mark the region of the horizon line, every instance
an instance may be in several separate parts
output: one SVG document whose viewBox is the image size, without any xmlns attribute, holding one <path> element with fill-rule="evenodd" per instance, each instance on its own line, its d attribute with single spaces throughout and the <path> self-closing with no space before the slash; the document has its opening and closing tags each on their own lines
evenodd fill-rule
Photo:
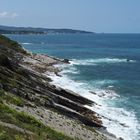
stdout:
<svg viewBox="0 0 140 140">
<path fill-rule="evenodd" d="M 37 26 L 23 26 L 9 25 L 0 25 L 0 26 L 9 27 L 13 28 L 11 27 L 16 28 L 33 28 L 40 29 L 38 28 L 47 29 L 62 30 L 62 29 L 67 30 L 73 30 L 82 31 L 89 32 L 95 34 L 140 34 L 140 31 L 139 33 L 137 32 L 96 32 L 88 30 L 73 28 L 68 28 L 66 27 L 62 28 L 56 27 L 52 28 L 51 26 L 51 28 L 47 27 Z"/>
</svg>

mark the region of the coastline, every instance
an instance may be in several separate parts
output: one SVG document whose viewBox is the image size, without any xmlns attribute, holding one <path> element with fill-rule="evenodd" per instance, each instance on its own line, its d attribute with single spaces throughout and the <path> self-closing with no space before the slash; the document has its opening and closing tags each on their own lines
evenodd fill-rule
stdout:
<svg viewBox="0 0 140 140">
<path fill-rule="evenodd" d="M 1 77 L 1 81 L 5 81 L 0 84 L 0 90 L 4 96 L 15 96 L 23 100 L 22 105 L 14 102 L 10 102 L 4 98 L 4 104 L 20 113 L 24 112 L 34 117 L 46 126 L 48 126 L 52 128 L 56 131 L 64 133 L 66 135 L 75 139 L 77 138 L 85 140 L 91 139 L 106 140 L 116 140 L 115 136 L 107 132 L 104 126 L 102 125 L 101 116 L 97 113 L 85 107 L 86 105 L 90 106 L 96 103 L 74 92 L 64 88 L 58 87 L 55 85 L 50 83 L 52 80 L 47 74 L 46 72 L 53 73 L 57 76 L 61 76 L 59 74 L 60 70 L 53 65 L 58 64 L 62 64 L 69 63 L 67 59 L 62 60 L 57 58 L 53 58 L 46 55 L 34 54 L 28 52 L 28 51 L 24 50 L 16 42 L 16 45 L 12 46 L 7 43 L 1 46 L 0 45 L 1 52 L 0 56 L 2 58 L 0 62 L 1 65 L 0 70 Z M 2 125 L 8 127 L 12 125 L 10 122 L 2 123 Z M 16 127 L 17 130 L 23 130 Z M 8 76 L 10 72 L 10 77 Z M 15 126 L 12 127 L 15 128 Z"/>
<path fill-rule="evenodd" d="M 53 93 L 57 94 L 58 98 L 56 99 L 58 100 L 57 103 L 50 103 L 49 107 L 54 109 L 54 108 L 61 113 L 66 116 L 77 120 L 84 124 L 86 126 L 92 129 L 91 127 L 93 127 L 97 132 L 102 134 L 109 139 L 113 139 L 113 140 L 117 139 L 116 136 L 108 132 L 104 126 L 103 127 L 101 119 L 102 117 L 96 112 L 95 112 L 87 107 L 85 106 L 94 106 L 94 104 L 98 104 L 97 103 L 82 96 L 68 89 L 66 89 L 51 83 L 52 81 L 50 75 L 53 74 L 56 76 L 61 78 L 62 75 L 58 74 L 63 70 L 58 66 L 61 65 L 65 64 L 69 65 L 71 63 L 67 60 L 69 59 L 61 59 L 57 58 L 42 54 L 36 54 L 32 55 L 32 60 L 28 61 L 30 60 L 27 58 L 23 59 L 21 66 L 25 67 L 26 63 L 28 66 L 26 68 L 32 70 L 35 68 L 38 72 L 43 74 L 43 76 L 48 77 L 50 78 L 50 82 L 48 83 L 48 87 L 49 91 L 53 92 Z M 45 66 L 47 61 L 47 68 L 45 68 L 41 65 L 35 64 L 34 60 L 36 60 L 40 62 L 43 62 L 43 66 L 44 64 Z M 29 66 L 28 64 L 29 62 L 30 64 Z M 39 69 L 36 67 L 40 67 Z M 57 67 L 55 66 L 56 64 L 57 66 Z M 48 67 L 49 65 L 49 69 Z"/>
</svg>

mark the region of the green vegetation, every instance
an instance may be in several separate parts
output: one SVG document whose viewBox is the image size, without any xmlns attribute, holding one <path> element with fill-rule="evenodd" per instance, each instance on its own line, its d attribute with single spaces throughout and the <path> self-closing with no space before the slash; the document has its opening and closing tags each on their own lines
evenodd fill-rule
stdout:
<svg viewBox="0 0 140 140">
<path fill-rule="evenodd" d="M 21 98 L 9 93 L 10 92 L 5 92 L 4 90 L 0 90 L 0 121 L 15 125 L 27 131 L 29 131 L 33 133 L 34 134 L 28 134 L 30 136 L 27 136 L 24 134 L 16 130 L 5 127 L 0 125 L 0 140 L 28 140 L 29 138 L 33 140 L 48 140 L 46 139 L 53 140 L 73 140 L 73 139 L 61 133 L 57 132 L 49 127 L 45 126 L 39 121 L 32 116 L 29 115 L 24 112 L 19 112 L 11 108 L 7 105 L 5 103 L 10 104 L 8 103 L 13 104 L 19 106 L 23 106 L 25 102 L 21 99 Z"/>
<path fill-rule="evenodd" d="M 77 33 L 84 33 L 82 34 L 89 33 L 87 34 L 92 33 L 94 32 L 92 32 L 80 30 L 68 29 L 55 29 L 41 28 L 25 27 L 14 27 L 4 26 L 0 26 L 0 33 L 3 34 L 47 34 L 52 33 L 50 34 L 55 33 L 61 33 L 59 34 L 63 33 L 67 33 L 65 34 L 70 33 L 74 34 Z"/>
<path fill-rule="evenodd" d="M 0 140 L 26 140 L 27 139 L 28 140 L 27 137 L 30 137 L 26 135 L 14 129 L 13 129 L 3 126 L 0 125 Z M 33 136 L 30 136 L 31 139 L 30 140 L 32 139 L 33 140 Z"/>
<path fill-rule="evenodd" d="M 22 99 L 14 95 L 4 91 L 5 90 L 0 90 L 0 100 L 1 102 L 4 101 L 9 104 L 9 103 L 12 104 L 19 106 L 23 106 L 25 103 Z"/>
<path fill-rule="evenodd" d="M 22 49 L 22 46 L 21 48 L 20 44 L 17 43 L 17 42 L 10 39 L 2 35 L 0 35 L 0 45 L 3 45 L 12 49 L 16 51 L 21 53 L 26 54 L 26 51 Z"/>
<path fill-rule="evenodd" d="M 17 104 L 18 101 L 18 103 L 21 102 L 19 103 L 23 102 L 17 98 L 18 97 L 14 98 L 8 95 L 8 96 L 4 94 L 1 90 L 0 95 L 0 99 L 1 97 L 0 104 L 0 120 L 3 122 L 10 123 L 8 124 L 13 124 L 27 131 L 29 131 L 34 134 L 28 134 L 30 138 L 31 138 L 34 140 L 48 140 L 46 139 L 53 140 L 73 140 L 73 139 L 69 137 L 64 135 L 64 134 L 57 132 L 49 127 L 45 126 L 39 121 L 37 120 L 33 117 L 29 115 L 24 112 L 19 112 L 11 108 L 2 101 L 4 100 L 5 98 L 7 102 L 8 100 L 13 103 L 13 102 Z M 17 131 L 13 129 L 12 132 L 10 128 L 5 128 L 3 129 L 1 125 L 0 127 L 0 140 L 18 140 L 18 139 L 22 140 L 26 139 L 28 140 L 28 138 L 20 132 L 20 133 Z"/>
</svg>

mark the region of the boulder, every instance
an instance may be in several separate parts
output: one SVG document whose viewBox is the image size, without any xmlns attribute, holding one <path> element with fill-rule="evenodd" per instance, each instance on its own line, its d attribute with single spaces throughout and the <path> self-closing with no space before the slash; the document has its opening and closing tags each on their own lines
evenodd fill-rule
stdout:
<svg viewBox="0 0 140 140">
<path fill-rule="evenodd" d="M 63 62 L 66 63 L 70 64 L 69 59 L 64 59 Z"/>
</svg>

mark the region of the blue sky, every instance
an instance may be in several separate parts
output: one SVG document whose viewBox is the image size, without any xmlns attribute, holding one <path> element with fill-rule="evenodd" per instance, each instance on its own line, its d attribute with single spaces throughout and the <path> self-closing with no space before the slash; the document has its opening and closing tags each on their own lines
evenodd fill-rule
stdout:
<svg viewBox="0 0 140 140">
<path fill-rule="evenodd" d="M 42 27 L 53 28 L 68 28 L 86 30 L 92 31 L 100 33 L 100 32 L 111 33 L 140 33 L 140 0 L 0 0 L 0 25 L 24 26 Z"/>
</svg>

